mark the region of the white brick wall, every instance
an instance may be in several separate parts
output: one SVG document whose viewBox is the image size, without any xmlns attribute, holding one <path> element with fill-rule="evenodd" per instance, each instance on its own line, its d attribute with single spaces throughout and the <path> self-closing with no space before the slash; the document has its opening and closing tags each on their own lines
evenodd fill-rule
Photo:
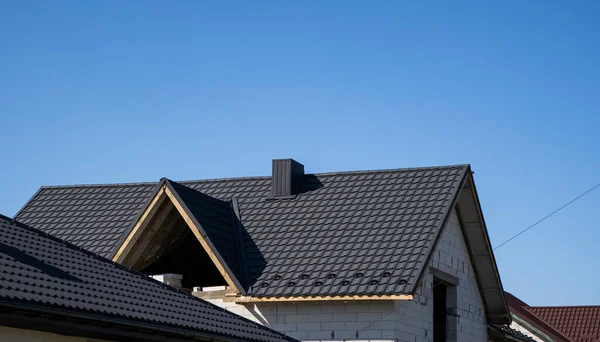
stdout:
<svg viewBox="0 0 600 342">
<path fill-rule="evenodd" d="M 413 301 L 349 301 L 345 303 L 336 301 L 321 302 L 273 303 L 251 303 L 243 305 L 216 299 L 210 301 L 235 313 L 285 333 L 295 338 L 306 341 L 314 340 L 331 341 L 349 340 L 354 341 L 376 341 L 433 342 L 433 301 L 432 294 L 433 276 L 427 272 L 423 280 L 423 284 L 416 292 Z M 483 306 L 456 213 L 453 211 L 448 224 L 439 243 L 431 262 L 431 266 L 460 278 L 457 296 L 457 341 L 487 341 L 487 326 L 485 322 Z"/>
<path fill-rule="evenodd" d="M 485 319 L 485 312 L 483 304 L 478 288 L 473 268 L 468 253 L 457 215 L 455 210 L 453 210 L 433 257 L 430 265 L 442 271 L 453 275 L 459 279 L 458 293 L 457 298 L 457 313 L 458 317 L 457 328 L 457 335 L 458 341 L 482 341 L 487 340 L 487 325 Z M 426 279 L 426 286 L 431 286 L 432 276 L 427 274 Z"/>
</svg>

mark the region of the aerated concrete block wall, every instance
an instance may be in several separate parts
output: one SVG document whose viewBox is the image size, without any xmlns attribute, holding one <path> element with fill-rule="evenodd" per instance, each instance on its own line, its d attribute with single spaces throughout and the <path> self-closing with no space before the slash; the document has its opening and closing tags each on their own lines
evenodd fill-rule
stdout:
<svg viewBox="0 0 600 342">
<path fill-rule="evenodd" d="M 225 301 L 221 298 L 208 300 L 224 308 L 230 311 L 280 331 L 302 341 L 378 341 L 433 342 L 433 299 L 432 294 L 433 276 L 427 272 L 421 285 L 411 301 L 375 301 L 268 303 L 251 303 L 243 305 Z M 456 294 L 454 314 L 447 317 L 450 323 L 454 320 L 455 324 L 448 324 L 456 330 L 449 333 L 456 336 L 456 341 L 487 341 L 487 330 L 483 306 L 456 214 L 454 210 L 432 259 L 430 265 L 460 279 Z"/>
</svg>

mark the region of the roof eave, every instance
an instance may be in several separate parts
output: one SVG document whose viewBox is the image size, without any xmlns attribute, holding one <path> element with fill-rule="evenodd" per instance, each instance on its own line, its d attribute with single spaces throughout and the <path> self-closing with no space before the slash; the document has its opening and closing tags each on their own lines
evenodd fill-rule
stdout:
<svg viewBox="0 0 600 342">
<path fill-rule="evenodd" d="M 467 247 L 475 273 L 480 293 L 482 297 L 486 311 L 486 315 L 489 323 L 498 324 L 510 324 L 512 321 L 497 266 L 484 218 L 471 170 L 469 169 L 466 181 L 464 185 L 461 189 L 461 195 L 458 200 L 456 209 Z"/>
<path fill-rule="evenodd" d="M 234 301 L 238 303 L 272 302 L 304 302 L 327 301 L 346 301 L 350 300 L 354 301 L 365 300 L 400 300 L 409 301 L 413 300 L 413 295 L 409 294 L 398 294 L 396 295 L 330 295 L 308 296 L 239 296 L 234 298 Z"/>
<path fill-rule="evenodd" d="M 246 341 L 245 339 L 232 336 L 219 335 L 214 333 L 193 331 L 188 329 L 181 329 L 160 325 L 155 325 L 137 321 L 105 317 L 89 313 L 75 312 L 70 310 L 18 303 L 0 301 L 0 315 L 8 313 L 8 318 L 14 318 L 15 322 L 11 324 L 7 318 L 3 319 L 3 324 L 26 329 L 66 334 L 74 334 L 74 324 L 85 322 L 79 333 L 90 331 L 90 338 L 107 338 L 107 336 L 98 336 L 97 329 L 91 329 L 95 327 L 117 330 L 112 332 L 114 338 L 120 339 L 125 338 L 137 341 L 144 341 L 149 339 L 149 334 L 163 336 L 165 341 L 173 341 L 181 339 L 192 339 L 210 341 L 224 341 L 231 342 Z M 50 319 L 49 325 L 38 324 L 32 329 L 27 318 L 32 319 Z M 67 326 L 68 330 L 60 331 L 61 325 L 57 323 L 57 319 L 70 322 Z M 280 341 L 296 341 L 286 336 L 281 336 Z M 177 338 L 169 338 L 170 336 Z"/>
</svg>

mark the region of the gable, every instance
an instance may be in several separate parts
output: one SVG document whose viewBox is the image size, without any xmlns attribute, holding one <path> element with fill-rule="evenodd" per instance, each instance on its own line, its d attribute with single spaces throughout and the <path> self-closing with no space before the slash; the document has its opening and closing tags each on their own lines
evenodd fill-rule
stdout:
<svg viewBox="0 0 600 342">
<path fill-rule="evenodd" d="M 228 285 L 236 292 L 246 293 L 239 272 L 243 268 L 239 263 L 241 250 L 236 248 L 237 238 L 233 230 L 233 213 L 228 203 L 214 199 L 166 179 L 162 179 L 148 206 L 142 212 L 138 220 L 125 235 L 113 258 L 117 262 L 141 271 L 152 266 L 161 261 L 179 251 L 187 251 L 194 254 L 196 261 L 209 258 L 213 265 L 205 262 L 201 265 L 207 268 L 195 271 L 206 276 L 214 265 Z M 194 249 L 194 241 L 204 253 Z M 191 261 L 179 256 L 180 262 Z M 191 284 L 195 286 L 206 286 L 211 284 Z M 164 273 L 175 273 L 174 269 Z M 168 262 L 162 267 L 168 267 Z M 176 268 L 184 265 L 175 265 Z"/>
<path fill-rule="evenodd" d="M 455 207 L 463 236 L 478 286 L 479 291 L 484 303 L 487 318 L 489 323 L 496 324 L 507 324 L 511 322 L 511 318 L 505 298 L 502 284 L 489 238 L 478 197 L 473 177 L 471 172 L 469 172 L 464 182 L 457 199 Z"/>
</svg>

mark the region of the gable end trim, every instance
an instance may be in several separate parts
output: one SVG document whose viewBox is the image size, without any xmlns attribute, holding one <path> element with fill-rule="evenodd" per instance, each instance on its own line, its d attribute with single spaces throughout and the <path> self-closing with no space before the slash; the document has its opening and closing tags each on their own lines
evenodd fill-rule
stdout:
<svg viewBox="0 0 600 342">
<path fill-rule="evenodd" d="M 167 179 L 163 179 L 160 184 L 157 190 L 128 233 L 124 235 L 115 252 L 112 261 L 119 263 L 123 263 L 154 216 L 163 202 L 168 199 L 173 205 L 201 245 L 221 275 L 230 287 L 237 293 L 246 294 L 245 289 L 236 277 L 214 246 L 201 226 L 190 211 Z"/>
<path fill-rule="evenodd" d="M 425 260 L 422 264 L 422 268 L 413 288 L 411 292 L 415 293 L 422 281 L 425 275 L 435 251 L 436 250 L 443 233 L 443 231 L 448 222 L 451 215 L 452 211 L 456 204 L 462 188 L 463 187 L 468 175 L 471 171 L 469 165 L 466 165 L 463 171 L 463 174 L 460 181 L 457 186 L 453 189 L 453 196 L 452 200 L 445 209 L 444 219 L 441 221 L 441 225 L 437 228 L 436 235 L 433 242 L 430 247 L 429 251 L 427 252 Z"/>
<path fill-rule="evenodd" d="M 241 283 L 236 277 L 225 261 L 219 253 L 205 231 L 171 185 L 167 179 L 165 193 L 171 200 L 175 207 L 182 216 L 184 220 L 192 231 L 212 261 L 228 284 L 237 293 L 246 294 L 245 289 Z"/>
</svg>

